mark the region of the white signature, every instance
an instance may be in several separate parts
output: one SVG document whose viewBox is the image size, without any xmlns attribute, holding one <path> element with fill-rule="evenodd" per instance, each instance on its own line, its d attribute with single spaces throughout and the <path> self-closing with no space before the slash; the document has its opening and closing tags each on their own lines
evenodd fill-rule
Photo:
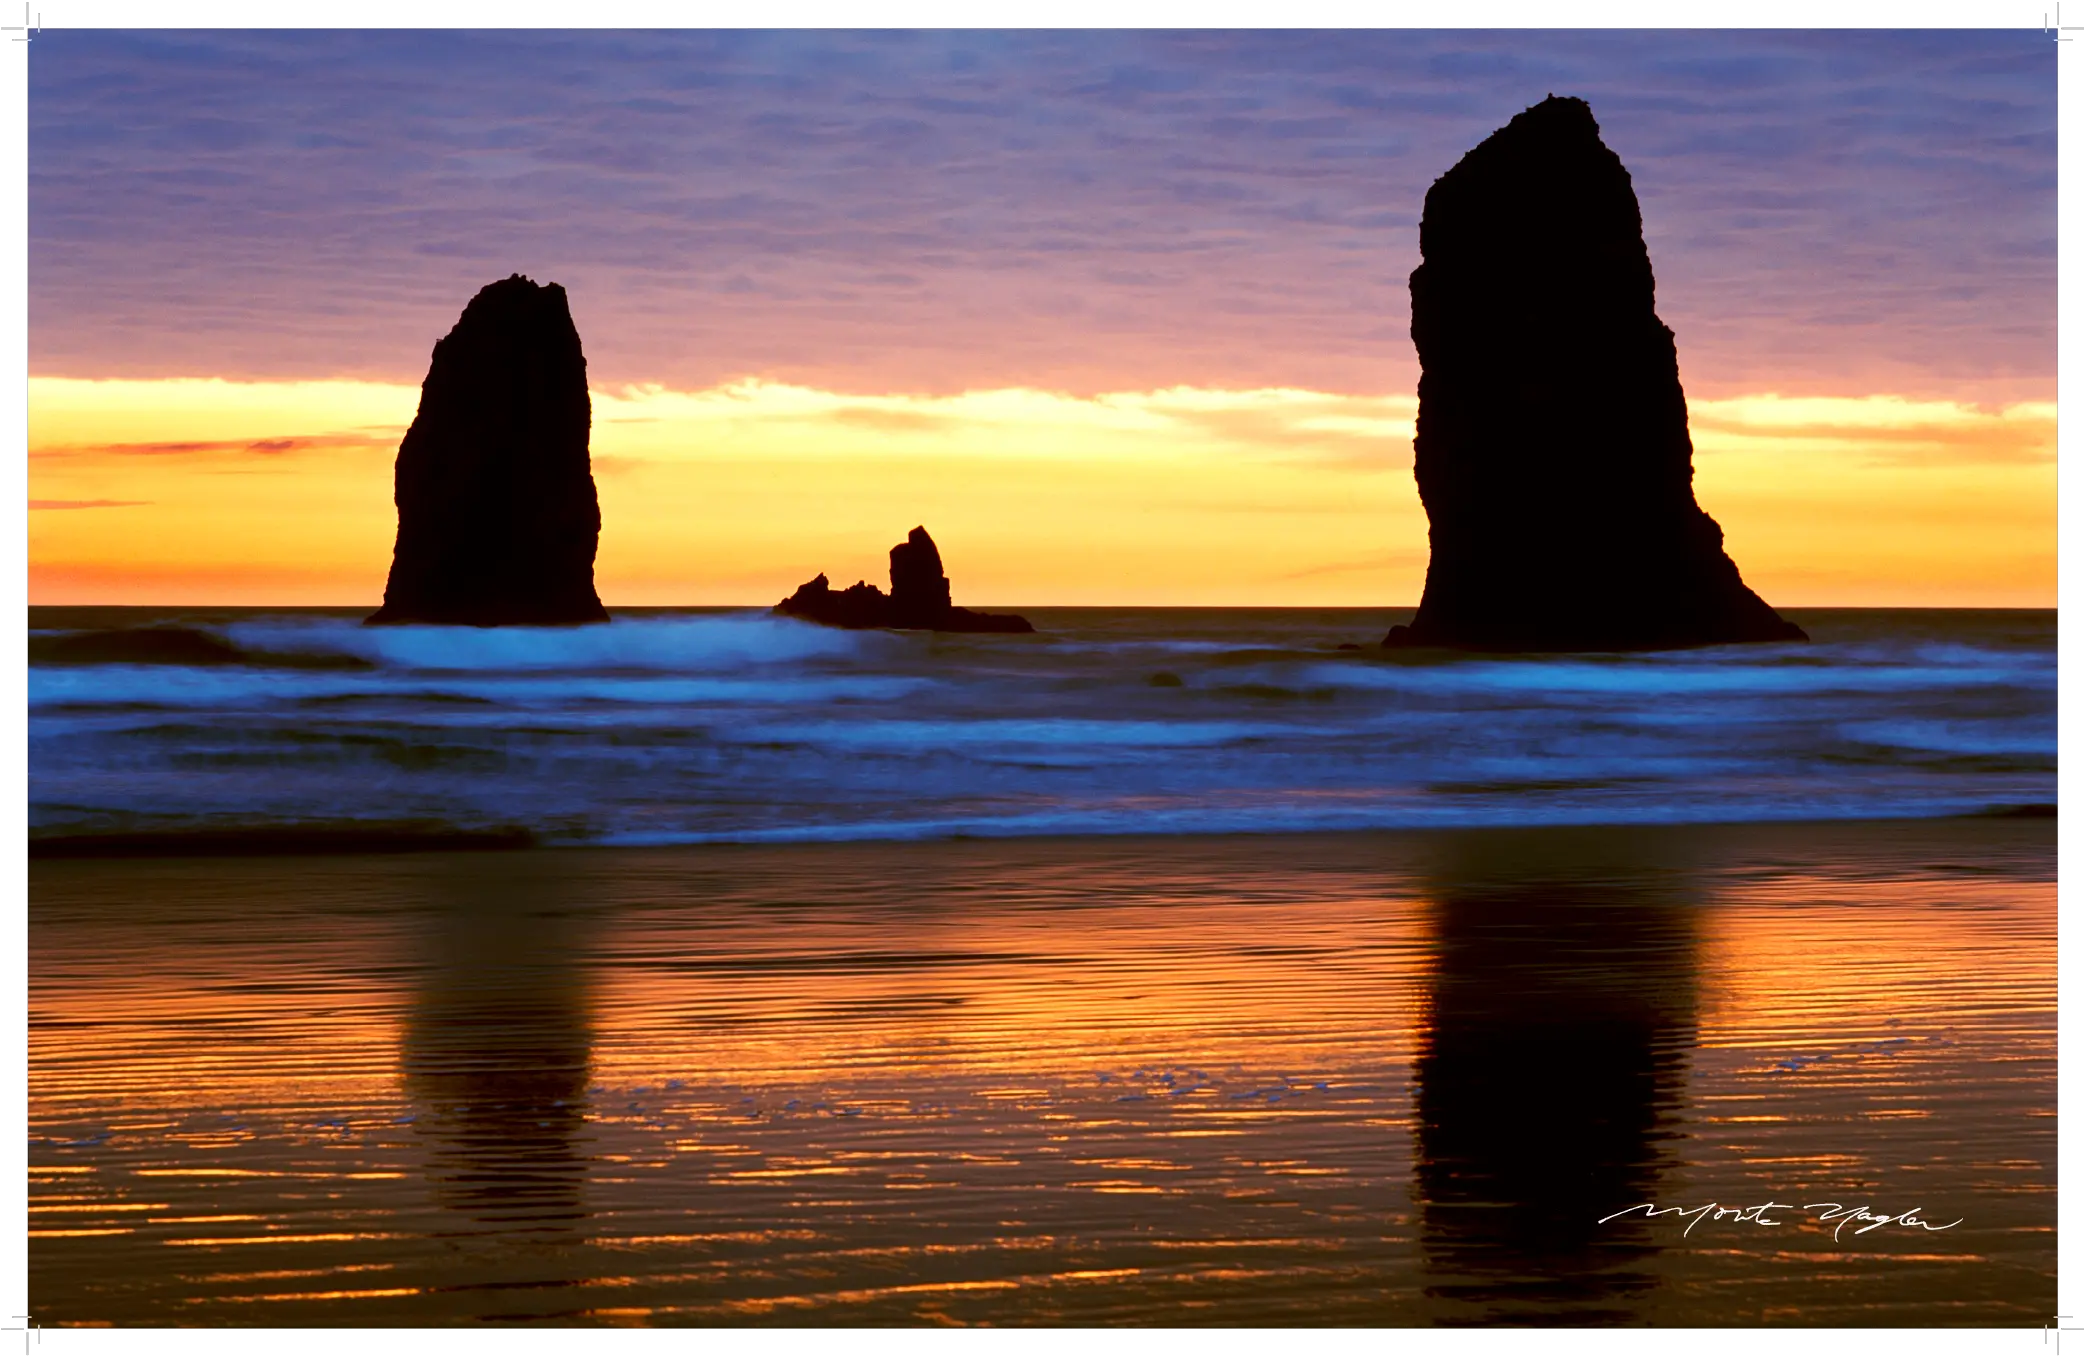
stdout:
<svg viewBox="0 0 2084 1356">
<path fill-rule="evenodd" d="M 1601 1219 L 1601 1224 L 1638 1212 L 1646 1219 L 1675 1214 L 1690 1218 L 1685 1230 L 1687 1236 L 1702 1219 L 1725 1220 L 1776 1228 L 1788 1221 L 1767 1218 L 1768 1211 L 1800 1209 L 1809 1213 L 1819 1223 L 1835 1223 L 1833 1238 L 1838 1239 L 1847 1224 L 1858 1225 L 1855 1234 L 1863 1234 L 1886 1225 L 1937 1231 L 1949 1229 L 1962 1222 L 1958 1219 L 1948 1224 L 1937 1224 L 1918 1218 L 1919 1205 L 1897 1215 L 1876 1214 L 1863 1205 L 1846 1205 L 1836 1202 L 1811 1203 L 1800 1206 L 1770 1201 L 1763 1204 L 1747 1207 L 1725 1206 L 1714 1202 L 1698 1207 L 1660 1207 L 1647 1203 L 1625 1208 Z"/>
</svg>

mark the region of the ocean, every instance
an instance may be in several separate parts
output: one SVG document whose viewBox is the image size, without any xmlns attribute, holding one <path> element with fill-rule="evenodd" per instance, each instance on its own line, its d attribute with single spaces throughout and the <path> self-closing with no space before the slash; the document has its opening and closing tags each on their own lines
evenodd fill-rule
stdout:
<svg viewBox="0 0 2084 1356">
<path fill-rule="evenodd" d="M 342 610 L 30 609 L 30 836 L 42 851 L 76 838 L 320 834 L 604 845 L 1874 818 L 2026 811 L 2055 802 L 2055 614 L 2051 611 L 1794 611 L 1814 643 L 1561 658 L 1413 656 L 1374 648 L 1402 611 L 1325 609 L 1029 609 L 1039 634 L 1010 637 L 838 631 L 745 609 L 625 610 L 609 625 L 570 629 L 364 628 Z"/>
<path fill-rule="evenodd" d="M 1399 612 L 1031 609 L 1035 637 L 844 633 L 730 609 L 635 612 L 583 631 L 366 630 L 345 610 L 45 609 L 30 614 L 28 1277 L 40 1326 L 1556 1325 L 2041 1327 L 2056 1307 L 2054 613 L 1801 611 L 1815 643 L 1627 656 L 1426 658 L 1369 651 Z"/>
</svg>

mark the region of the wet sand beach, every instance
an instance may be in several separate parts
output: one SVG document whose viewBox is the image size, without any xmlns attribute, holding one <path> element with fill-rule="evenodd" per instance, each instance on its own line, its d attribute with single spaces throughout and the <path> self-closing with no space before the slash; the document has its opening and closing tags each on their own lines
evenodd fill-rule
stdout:
<svg viewBox="0 0 2084 1356">
<path fill-rule="evenodd" d="M 2055 1307 L 2055 850 L 2052 818 L 1871 822 L 551 849 L 506 852 L 33 861 L 30 874 L 30 1300 L 38 1324 L 1570 1324 L 2039 1325 Z M 1615 1211 L 1783 1204 L 1759 1221 Z M 1827 1201 L 1893 1219 L 1822 1218 Z"/>
</svg>

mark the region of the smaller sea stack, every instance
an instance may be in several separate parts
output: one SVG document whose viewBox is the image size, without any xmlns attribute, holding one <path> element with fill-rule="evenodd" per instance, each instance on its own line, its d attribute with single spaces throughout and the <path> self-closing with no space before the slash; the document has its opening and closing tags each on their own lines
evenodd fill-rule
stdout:
<svg viewBox="0 0 2084 1356">
<path fill-rule="evenodd" d="M 936 546 L 923 526 L 919 526 L 890 551 L 891 592 L 887 595 L 864 580 L 842 591 L 834 591 L 822 572 L 773 609 L 778 614 L 849 629 L 881 628 L 990 633 L 1031 633 L 1034 628 L 1026 619 L 1015 615 L 982 613 L 951 605 L 951 589 Z"/>
<path fill-rule="evenodd" d="M 450 333 L 436 344 L 416 416 L 400 447 L 394 471 L 398 532 L 383 605 L 368 624 L 567 625 L 608 620 L 594 587 L 593 569 L 601 521 L 590 465 L 590 405 L 583 354 L 564 289 L 515 274 L 478 291 Z"/>
</svg>

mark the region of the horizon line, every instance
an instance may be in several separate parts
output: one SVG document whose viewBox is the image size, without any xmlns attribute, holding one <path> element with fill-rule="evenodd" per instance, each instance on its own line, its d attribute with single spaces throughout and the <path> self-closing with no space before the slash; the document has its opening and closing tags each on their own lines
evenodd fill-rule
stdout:
<svg viewBox="0 0 2084 1356">
<path fill-rule="evenodd" d="M 972 599 L 963 606 L 998 609 L 1069 610 L 1267 611 L 1341 611 L 1345 612 L 1416 611 L 1420 604 L 1312 604 L 1028 603 Z M 249 603 L 220 601 L 154 602 L 28 602 L 28 608 L 127 608 L 188 609 L 223 608 L 286 611 L 293 610 L 374 611 L 383 605 L 379 602 L 321 603 Z M 2058 612 L 2058 604 L 1880 604 L 1830 603 L 1775 606 L 1779 612 L 1874 611 L 1985 611 Z M 617 604 L 603 600 L 602 606 L 612 612 L 773 610 L 773 603 L 643 603 Z M 570 623 L 549 626 L 587 625 L 596 623 Z"/>
</svg>

